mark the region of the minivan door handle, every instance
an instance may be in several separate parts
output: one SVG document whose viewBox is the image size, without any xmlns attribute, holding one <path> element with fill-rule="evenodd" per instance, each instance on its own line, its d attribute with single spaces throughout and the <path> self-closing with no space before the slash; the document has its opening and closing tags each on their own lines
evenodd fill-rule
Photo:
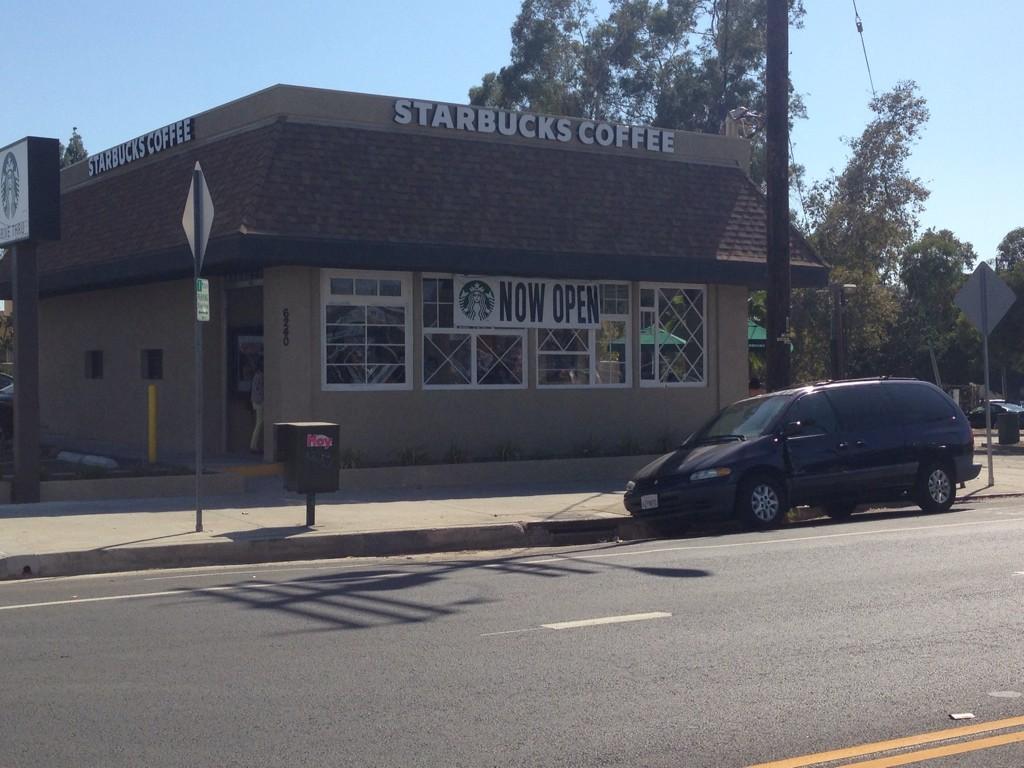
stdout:
<svg viewBox="0 0 1024 768">
<path fill-rule="evenodd" d="M 846 450 L 849 446 L 848 442 L 842 441 L 837 444 L 837 449 L 842 450 Z"/>
<path fill-rule="evenodd" d="M 865 442 L 862 440 L 857 440 L 854 445 L 859 448 L 865 447 Z"/>
</svg>

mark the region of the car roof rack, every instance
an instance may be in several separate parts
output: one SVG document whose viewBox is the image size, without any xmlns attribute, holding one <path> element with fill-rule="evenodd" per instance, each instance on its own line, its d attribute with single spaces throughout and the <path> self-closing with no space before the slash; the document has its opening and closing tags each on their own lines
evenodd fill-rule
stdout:
<svg viewBox="0 0 1024 768">
<path fill-rule="evenodd" d="M 837 379 L 826 379 L 809 382 L 795 384 L 789 389 L 798 389 L 808 387 L 815 387 L 833 384 L 839 384 L 863 382 L 902 381 L 923 381 L 914 377 L 896 376 L 885 374 L 880 376 Z"/>
</svg>

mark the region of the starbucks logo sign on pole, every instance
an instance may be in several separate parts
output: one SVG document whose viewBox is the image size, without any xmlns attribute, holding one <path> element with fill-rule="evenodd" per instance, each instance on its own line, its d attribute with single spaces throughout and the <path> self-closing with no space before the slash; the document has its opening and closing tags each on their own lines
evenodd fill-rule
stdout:
<svg viewBox="0 0 1024 768">
<path fill-rule="evenodd" d="M 479 323 L 485 321 L 492 313 L 495 303 L 494 293 L 490 286 L 480 280 L 472 280 L 464 284 L 459 294 L 459 306 L 462 313 L 468 320 Z"/>
<path fill-rule="evenodd" d="M 13 152 L 7 152 L 3 159 L 2 168 L 0 168 L 0 202 L 5 218 L 9 219 L 13 218 L 17 210 L 20 194 L 21 181 L 18 164 Z"/>
<path fill-rule="evenodd" d="M 59 148 L 57 140 L 29 137 L 0 149 L 0 248 L 26 241 L 57 240 L 60 236 L 59 204 L 60 192 Z"/>
</svg>

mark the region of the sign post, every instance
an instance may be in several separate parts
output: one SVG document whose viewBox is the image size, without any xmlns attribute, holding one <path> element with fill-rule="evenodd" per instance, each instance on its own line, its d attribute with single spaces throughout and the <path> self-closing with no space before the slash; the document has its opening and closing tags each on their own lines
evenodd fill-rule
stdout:
<svg viewBox="0 0 1024 768">
<path fill-rule="evenodd" d="M 213 203 L 200 164 L 196 162 L 182 220 L 183 228 L 193 255 L 194 269 L 195 310 L 194 319 L 195 379 L 195 486 L 196 532 L 203 531 L 201 493 L 201 483 L 203 464 L 203 379 L 202 322 L 209 320 L 209 282 L 200 277 L 214 214 Z"/>
<path fill-rule="evenodd" d="M 991 331 L 999 322 L 1016 299 L 1015 294 L 994 272 L 987 263 L 982 262 L 956 295 L 955 302 L 981 334 L 983 339 L 983 355 L 985 399 L 986 439 L 988 471 L 988 486 L 994 485 L 992 446 L 990 396 L 990 384 L 988 338 Z"/>
<path fill-rule="evenodd" d="M 60 166 L 58 139 L 28 137 L 0 150 L 0 248 L 13 245 L 12 274 L 14 309 L 14 348 L 16 383 L 14 394 L 14 473 L 12 495 L 15 502 L 38 502 L 40 498 L 40 425 L 38 323 L 38 280 L 36 245 L 41 240 L 58 240 L 60 236 Z"/>
</svg>

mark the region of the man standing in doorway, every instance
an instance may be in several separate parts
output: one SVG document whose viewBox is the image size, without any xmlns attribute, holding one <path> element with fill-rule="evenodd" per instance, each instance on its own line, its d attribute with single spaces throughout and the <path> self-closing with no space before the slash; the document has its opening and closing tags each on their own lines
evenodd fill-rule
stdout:
<svg viewBox="0 0 1024 768">
<path fill-rule="evenodd" d="M 255 416 L 255 422 L 250 442 L 250 452 L 255 453 L 261 453 L 260 445 L 262 441 L 263 421 L 264 386 L 263 359 L 261 355 L 257 360 L 256 367 L 251 383 L 251 402 Z"/>
</svg>

